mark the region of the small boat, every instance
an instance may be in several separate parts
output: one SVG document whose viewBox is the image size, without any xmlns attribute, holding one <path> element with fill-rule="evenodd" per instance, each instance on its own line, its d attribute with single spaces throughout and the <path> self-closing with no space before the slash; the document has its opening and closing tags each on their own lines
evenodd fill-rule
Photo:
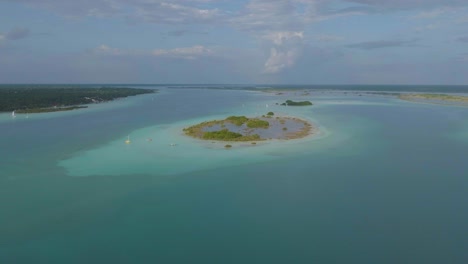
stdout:
<svg viewBox="0 0 468 264">
<path fill-rule="evenodd" d="M 14 112 L 13 110 L 11 114 L 12 118 L 16 118 L 15 110 Z"/>
<path fill-rule="evenodd" d="M 128 134 L 127 140 L 125 142 L 126 144 L 130 144 L 131 142 Z"/>
<path fill-rule="evenodd" d="M 177 146 L 177 144 L 175 143 L 171 143 L 170 146 Z"/>
</svg>

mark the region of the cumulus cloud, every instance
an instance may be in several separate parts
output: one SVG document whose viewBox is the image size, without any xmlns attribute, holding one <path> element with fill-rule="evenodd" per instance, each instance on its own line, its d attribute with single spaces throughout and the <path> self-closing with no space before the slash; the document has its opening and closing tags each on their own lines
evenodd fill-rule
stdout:
<svg viewBox="0 0 468 264">
<path fill-rule="evenodd" d="M 263 72 L 270 74 L 278 73 L 294 65 L 304 45 L 304 29 L 311 21 L 316 5 L 320 1 L 304 0 L 251 0 L 241 11 L 239 14 L 230 21 L 232 26 L 242 31 L 248 32 L 262 42 L 269 52 L 269 55 L 264 64 L 264 68 Z"/>
<path fill-rule="evenodd" d="M 292 67 L 295 63 L 301 52 L 303 46 L 304 32 L 286 31 L 280 31 L 278 32 L 272 32 L 265 34 L 262 38 L 269 41 L 273 42 L 273 47 L 270 48 L 270 55 L 264 65 L 264 73 L 272 74 L 280 72 L 288 68 Z"/>
<path fill-rule="evenodd" d="M 395 47 L 406 47 L 413 46 L 414 41 L 412 39 L 411 41 L 405 40 L 382 40 L 378 41 L 370 41 L 351 44 L 345 47 L 354 48 L 365 50 L 370 50 L 386 48 Z"/>
<path fill-rule="evenodd" d="M 270 56 L 267 61 L 266 61 L 264 66 L 265 66 L 264 72 L 270 74 L 272 74 L 280 72 L 287 68 L 292 67 L 294 64 L 298 56 L 299 55 L 297 50 L 279 50 L 276 48 L 271 48 Z"/>
</svg>

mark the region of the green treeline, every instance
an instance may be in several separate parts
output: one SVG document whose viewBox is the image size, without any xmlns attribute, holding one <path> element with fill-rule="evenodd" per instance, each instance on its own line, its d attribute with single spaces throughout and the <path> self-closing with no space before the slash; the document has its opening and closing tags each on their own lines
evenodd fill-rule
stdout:
<svg viewBox="0 0 468 264">
<path fill-rule="evenodd" d="M 224 129 L 219 131 L 205 132 L 203 135 L 203 139 L 216 140 L 233 140 L 242 137 L 243 135 L 239 133 L 232 132 L 227 129 Z"/>
<path fill-rule="evenodd" d="M 286 102 L 281 104 L 281 105 L 294 106 L 306 106 L 311 105 L 313 104 L 309 101 L 302 101 L 296 102 L 291 100 L 287 100 Z"/>
<path fill-rule="evenodd" d="M 228 121 L 238 126 L 240 126 L 246 123 L 246 126 L 250 128 L 268 128 L 269 126 L 269 122 L 267 121 L 262 120 L 254 118 L 252 119 L 248 118 L 244 116 L 230 116 L 224 120 L 227 121 Z"/>
<path fill-rule="evenodd" d="M 17 114 L 34 113 L 41 113 L 52 112 L 67 111 L 71 111 L 71 110 L 87 108 L 89 106 L 71 106 L 67 107 L 49 108 L 32 108 L 17 110 L 16 112 Z"/>
<path fill-rule="evenodd" d="M 33 109 L 36 111 L 43 108 L 50 108 L 72 106 L 109 101 L 118 98 L 137 95 L 141 94 L 154 93 L 156 90 L 148 89 L 120 88 L 107 87 L 93 88 L 61 87 L 41 88 L 15 87 L 2 87 L 0 90 L 0 112 L 19 110 L 27 113 L 26 109 Z M 43 111 L 49 112 L 47 109 Z"/>
<path fill-rule="evenodd" d="M 247 117 L 243 116 L 229 116 L 229 117 L 225 119 L 225 120 L 229 121 L 238 126 L 240 126 L 242 125 L 249 120 Z"/>
</svg>

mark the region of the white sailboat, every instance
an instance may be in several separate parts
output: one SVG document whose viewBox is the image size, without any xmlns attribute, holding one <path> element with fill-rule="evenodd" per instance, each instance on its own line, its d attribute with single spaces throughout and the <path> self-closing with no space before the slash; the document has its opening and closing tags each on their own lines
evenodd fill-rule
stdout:
<svg viewBox="0 0 468 264">
<path fill-rule="evenodd" d="M 128 134 L 127 140 L 125 142 L 126 144 L 130 144 L 131 143 L 129 135 Z"/>
<path fill-rule="evenodd" d="M 11 114 L 12 118 L 16 118 L 15 110 L 14 112 L 13 110 Z"/>
</svg>

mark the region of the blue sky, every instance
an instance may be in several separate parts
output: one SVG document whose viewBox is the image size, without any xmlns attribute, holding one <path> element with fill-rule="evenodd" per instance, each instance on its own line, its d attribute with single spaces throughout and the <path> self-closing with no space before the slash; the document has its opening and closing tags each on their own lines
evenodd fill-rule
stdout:
<svg viewBox="0 0 468 264">
<path fill-rule="evenodd" d="M 0 0 L 0 83 L 218 83 L 331 84 L 468 84 L 468 1 L 464 0 L 243 0 L 172 0 Z"/>
</svg>

